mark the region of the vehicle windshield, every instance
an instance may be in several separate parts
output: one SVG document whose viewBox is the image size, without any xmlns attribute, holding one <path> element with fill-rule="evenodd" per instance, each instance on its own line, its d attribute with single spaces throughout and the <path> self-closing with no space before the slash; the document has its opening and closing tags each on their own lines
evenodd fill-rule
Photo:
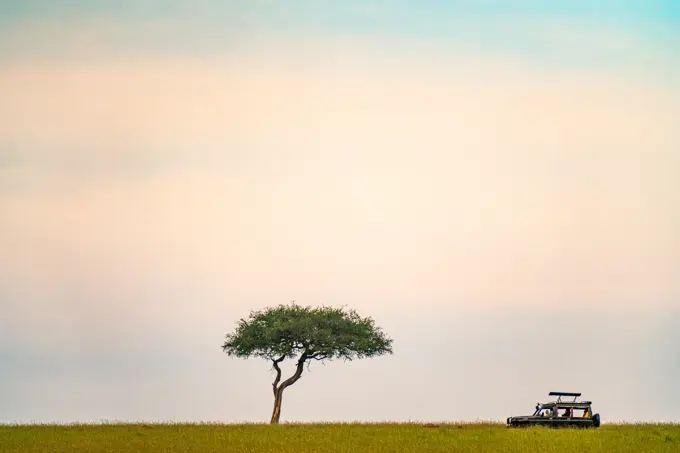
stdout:
<svg viewBox="0 0 680 453">
<path fill-rule="evenodd" d="M 549 407 L 543 407 L 539 406 L 536 410 L 533 415 L 536 416 L 543 417 L 547 417 L 551 416 L 553 410 Z"/>
</svg>

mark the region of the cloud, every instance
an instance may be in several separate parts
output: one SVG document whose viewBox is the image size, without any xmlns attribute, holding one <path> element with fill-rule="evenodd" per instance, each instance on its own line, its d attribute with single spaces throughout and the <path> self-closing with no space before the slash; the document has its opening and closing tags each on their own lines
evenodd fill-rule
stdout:
<svg viewBox="0 0 680 453">
<path fill-rule="evenodd" d="M 109 294 L 108 306 L 145 307 L 152 313 L 166 296 L 165 280 L 177 282 L 176 292 L 188 298 L 196 290 L 211 294 L 202 312 L 208 316 L 229 295 L 255 292 L 280 299 L 371 295 L 378 305 L 400 304 L 406 311 L 420 297 L 436 310 L 454 310 L 473 300 L 481 307 L 570 303 L 578 306 L 635 307 L 670 304 L 679 293 L 672 274 L 680 256 L 677 239 L 678 203 L 673 174 L 678 162 L 675 94 L 655 85 L 579 72 L 543 71 L 511 61 L 463 58 L 440 61 L 405 52 L 402 62 L 377 60 L 369 45 L 362 51 L 350 42 L 332 57 L 293 53 L 285 61 L 267 58 L 195 60 L 161 58 L 146 62 L 117 60 L 105 63 L 7 65 L 1 73 L 0 140 L 5 143 L 1 224 L 5 288 L 44 288 L 26 299 L 62 311 L 99 293 Z M 178 296 L 175 317 L 185 311 Z"/>
<path fill-rule="evenodd" d="M 617 146 L 670 149 L 673 130 L 671 119 L 678 91 L 629 80 L 622 76 L 539 69 L 508 60 L 460 56 L 437 61 L 442 55 L 405 52 L 403 63 L 392 59 L 377 60 L 381 46 L 360 52 L 361 40 L 337 45 L 335 54 L 323 56 L 320 52 L 292 51 L 285 60 L 261 54 L 257 59 L 219 58 L 204 62 L 180 58 L 161 58 L 147 62 L 132 61 L 84 64 L 9 64 L 0 75 L 3 83 L 2 136 L 6 147 L 16 147 L 20 138 L 37 148 L 49 147 L 57 150 L 90 148 L 97 139 L 97 149 L 113 148 L 117 154 L 134 147 L 145 147 L 145 154 L 159 152 L 149 148 L 161 146 L 165 153 L 183 151 L 189 146 L 209 147 L 268 144 L 266 134 L 313 141 L 320 133 L 343 133 L 334 139 L 350 141 L 353 133 L 388 125 L 409 126 L 405 132 L 417 131 L 420 140 L 443 140 L 454 131 L 461 141 L 482 140 L 480 132 L 492 127 L 499 140 L 522 138 L 527 145 L 561 151 L 572 148 L 600 150 L 618 140 Z M 656 115 L 651 121 L 645 114 L 651 109 Z M 33 132 L 39 125 L 41 134 Z"/>
<path fill-rule="evenodd" d="M 418 43 L 421 47 L 440 46 L 447 54 L 463 52 L 516 58 L 535 64 L 606 71 L 619 70 L 644 76 L 667 77 L 672 80 L 678 69 L 676 51 L 680 42 L 675 15 L 652 8 L 632 8 L 628 5 L 601 6 L 594 9 L 588 5 L 541 5 L 531 2 L 523 6 L 512 4 L 481 5 L 460 3 L 417 5 L 356 2 L 298 2 L 294 5 L 255 1 L 246 3 L 197 2 L 189 7 L 180 2 L 164 3 L 162 7 L 154 2 L 123 2 L 112 9 L 99 4 L 70 5 L 9 15 L 1 30 L 0 56 L 13 60 L 103 61 L 112 58 L 134 57 L 142 60 L 162 55 L 201 59 L 238 53 L 245 55 L 264 51 L 280 53 L 295 40 L 298 48 L 322 53 L 333 52 L 335 44 L 347 39 L 380 40 L 384 44 L 385 56 L 398 55 L 406 48 Z"/>
<path fill-rule="evenodd" d="M 539 310 L 499 310 L 494 313 L 455 313 L 434 317 L 426 314 L 377 316 L 377 322 L 395 336 L 395 356 L 346 363 L 312 364 L 300 383 L 290 388 L 285 407 L 287 420 L 460 420 L 489 419 L 502 421 L 506 416 L 530 410 L 536 400 L 545 401 L 550 390 L 567 387 L 583 392 L 584 399 L 593 399 L 597 411 L 609 421 L 678 420 L 677 391 L 669 355 L 678 336 L 674 325 L 663 319 L 677 319 L 672 310 L 642 313 L 634 319 L 624 313 L 573 314 L 563 310 Z M 28 365 L 9 368 L 8 382 L 16 382 L 0 411 L 0 420 L 45 420 L 67 422 L 75 420 L 182 420 L 265 421 L 271 407 L 271 366 L 264 361 L 228 359 L 215 348 L 215 342 L 202 332 L 194 333 L 201 340 L 191 349 L 171 352 L 184 338 L 176 336 L 167 343 L 168 351 L 134 362 L 131 354 L 124 358 L 97 353 L 59 366 L 44 356 L 32 363 L 43 372 L 35 374 Z M 557 376 L 543 370 L 566 340 L 572 346 L 560 351 L 561 362 L 578 366 L 563 366 Z M 408 381 L 410 386 L 397 403 L 390 395 Z M 285 363 L 284 371 L 289 374 L 291 363 Z M 139 343 L 143 353 L 148 345 Z M 2 363 L 12 363 L 5 355 Z M 515 390 L 508 394 L 507 385 Z"/>
</svg>

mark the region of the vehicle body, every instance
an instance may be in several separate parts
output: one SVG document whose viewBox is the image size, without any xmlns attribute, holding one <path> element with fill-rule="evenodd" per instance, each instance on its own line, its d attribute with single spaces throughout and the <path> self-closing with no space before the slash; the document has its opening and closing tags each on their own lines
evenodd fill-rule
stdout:
<svg viewBox="0 0 680 453">
<path fill-rule="evenodd" d="M 596 428 L 600 426 L 600 414 L 593 414 L 591 401 L 575 401 L 582 393 L 560 392 L 550 392 L 549 396 L 558 396 L 555 401 L 544 403 L 538 403 L 532 415 L 514 416 L 507 418 L 507 425 L 513 427 L 523 427 L 540 425 L 550 427 L 571 427 Z M 563 401 L 562 396 L 569 397 L 573 397 L 573 401 Z"/>
</svg>

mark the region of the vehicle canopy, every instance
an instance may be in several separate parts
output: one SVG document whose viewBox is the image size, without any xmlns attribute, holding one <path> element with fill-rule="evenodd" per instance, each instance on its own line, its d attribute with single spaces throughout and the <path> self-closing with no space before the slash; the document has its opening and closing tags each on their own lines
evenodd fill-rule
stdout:
<svg viewBox="0 0 680 453">
<path fill-rule="evenodd" d="M 554 396 L 558 396 L 556 400 L 544 403 L 538 403 L 535 411 L 533 415 L 538 415 L 548 411 L 554 412 L 560 409 L 572 409 L 583 410 L 587 413 L 589 413 L 591 408 L 592 402 L 590 401 L 575 401 L 582 393 L 562 392 L 550 392 L 549 395 Z M 573 401 L 563 401 L 561 397 L 573 397 Z"/>
</svg>

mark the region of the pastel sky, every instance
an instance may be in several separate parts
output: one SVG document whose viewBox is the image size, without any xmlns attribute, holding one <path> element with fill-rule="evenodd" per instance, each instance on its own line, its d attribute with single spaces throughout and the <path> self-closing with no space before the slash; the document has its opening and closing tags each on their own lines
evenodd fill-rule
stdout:
<svg viewBox="0 0 680 453">
<path fill-rule="evenodd" d="M 395 355 L 357 362 L 316 365 L 285 396 L 282 420 L 497 420 L 528 411 L 551 390 L 582 391 L 605 420 L 680 420 L 680 97 L 680 1 L 471 1 L 201 1 L 0 1 L 0 422 L 132 420 L 167 421 L 267 421 L 271 410 L 270 363 L 229 359 L 219 350 L 224 336 L 251 309 L 282 303 L 347 305 L 373 318 L 395 339 Z"/>
</svg>

